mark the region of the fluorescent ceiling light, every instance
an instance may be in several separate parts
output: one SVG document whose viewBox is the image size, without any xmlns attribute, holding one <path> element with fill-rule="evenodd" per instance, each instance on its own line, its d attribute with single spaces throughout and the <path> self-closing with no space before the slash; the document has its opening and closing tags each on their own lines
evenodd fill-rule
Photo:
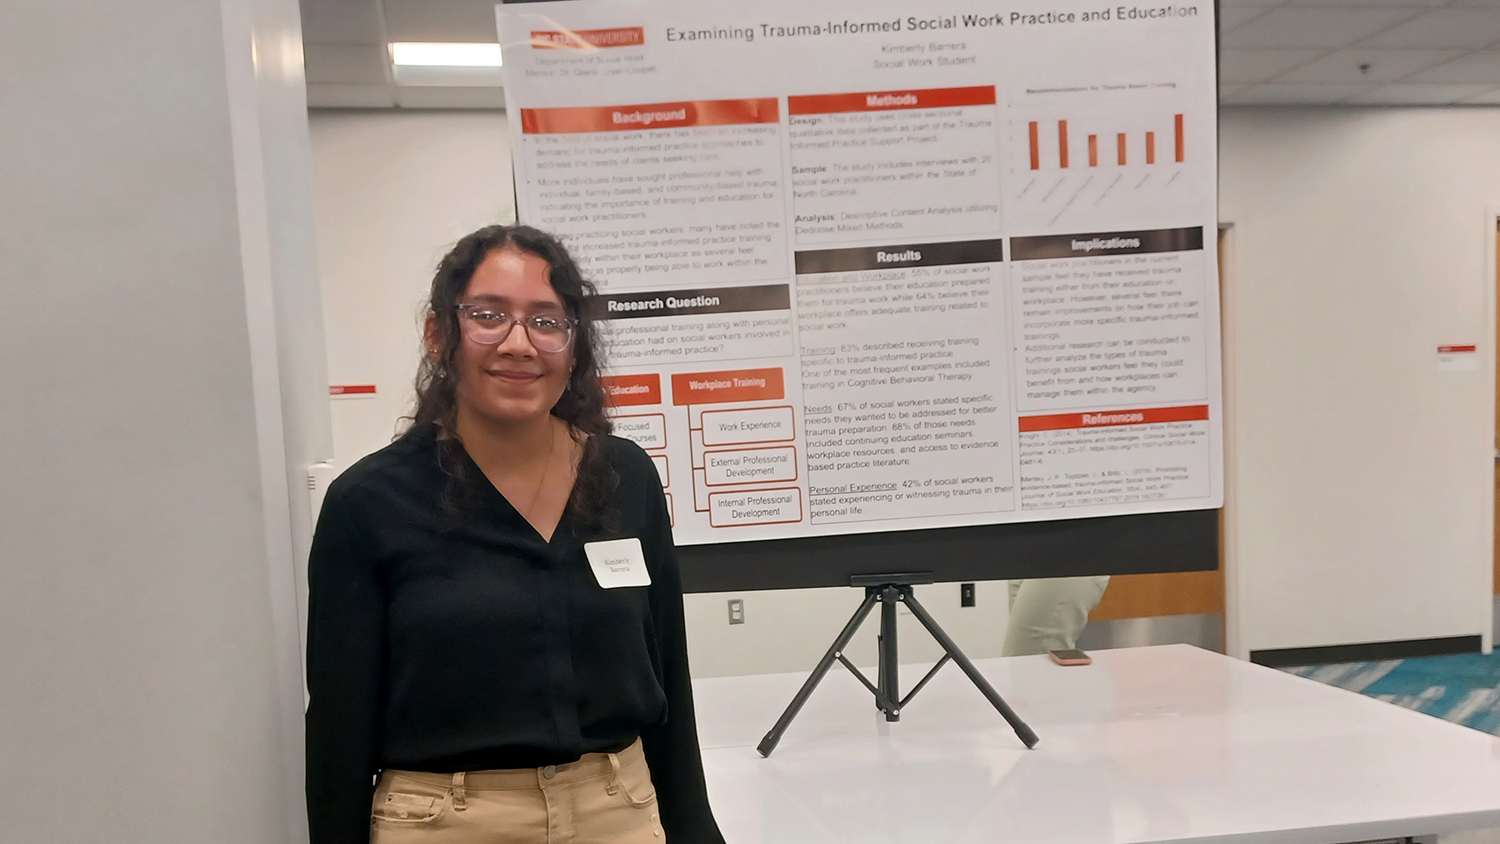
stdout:
<svg viewBox="0 0 1500 844">
<path fill-rule="evenodd" d="M 390 45 L 394 64 L 398 66 L 460 67 L 500 67 L 502 63 L 500 44 L 496 43 L 395 42 Z"/>
</svg>

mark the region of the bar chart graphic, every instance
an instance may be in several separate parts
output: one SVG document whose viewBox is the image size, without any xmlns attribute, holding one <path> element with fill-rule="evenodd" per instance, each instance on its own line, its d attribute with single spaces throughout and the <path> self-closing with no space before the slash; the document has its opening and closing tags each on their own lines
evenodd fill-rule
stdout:
<svg viewBox="0 0 1500 844">
<path fill-rule="evenodd" d="M 1042 171 L 1048 161 L 1055 162 L 1056 169 L 1070 169 L 1070 163 L 1077 160 L 1070 155 L 1071 147 L 1068 119 L 1056 119 L 1056 147 L 1044 158 L 1042 136 L 1042 121 L 1028 121 L 1029 170 Z M 1103 165 L 1126 166 L 1131 157 L 1128 150 L 1138 145 L 1145 164 L 1156 164 L 1156 130 L 1142 130 L 1137 132 L 1113 132 L 1116 142 L 1116 153 L 1113 161 L 1103 161 Z M 1172 114 L 1170 135 L 1174 157 L 1172 163 L 1180 164 L 1186 161 L 1184 114 Z M 1086 138 L 1088 167 L 1100 167 L 1099 133 L 1087 133 Z"/>
<path fill-rule="evenodd" d="M 1005 175 L 1008 225 L 1032 232 L 1055 228 L 1073 230 L 1129 212 L 1169 221 L 1186 209 L 1196 207 L 1201 167 L 1189 166 L 1214 158 L 1211 127 L 1198 127 L 1188 112 L 1159 100 L 1138 109 L 1082 102 L 1015 109 L 1008 118 L 1004 142 L 1009 146 Z"/>
</svg>

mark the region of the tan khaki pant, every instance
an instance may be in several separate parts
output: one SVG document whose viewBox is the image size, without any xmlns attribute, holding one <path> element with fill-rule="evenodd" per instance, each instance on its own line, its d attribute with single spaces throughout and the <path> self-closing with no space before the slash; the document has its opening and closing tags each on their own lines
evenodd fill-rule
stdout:
<svg viewBox="0 0 1500 844">
<path fill-rule="evenodd" d="M 649 844 L 662 844 L 665 839 L 659 820 L 656 796 L 640 741 L 618 754 L 587 754 L 577 762 L 544 768 L 440 774 L 386 770 L 382 775 L 373 799 L 371 844 Z"/>
</svg>

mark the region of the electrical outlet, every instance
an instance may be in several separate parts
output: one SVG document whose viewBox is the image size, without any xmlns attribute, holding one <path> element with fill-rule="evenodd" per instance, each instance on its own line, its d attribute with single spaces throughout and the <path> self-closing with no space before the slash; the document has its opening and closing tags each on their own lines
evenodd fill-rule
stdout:
<svg viewBox="0 0 1500 844">
<path fill-rule="evenodd" d="M 960 590 L 961 607 L 974 607 L 976 604 L 976 585 L 973 583 L 962 583 Z"/>
<path fill-rule="evenodd" d="M 729 624 L 733 625 L 745 623 L 744 603 L 742 599 L 729 599 L 728 604 L 728 612 Z"/>
</svg>

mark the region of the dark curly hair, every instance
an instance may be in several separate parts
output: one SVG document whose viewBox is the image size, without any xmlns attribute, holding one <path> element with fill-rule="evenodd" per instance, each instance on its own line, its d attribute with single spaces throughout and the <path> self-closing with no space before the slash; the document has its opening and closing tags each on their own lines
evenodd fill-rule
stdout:
<svg viewBox="0 0 1500 844">
<path fill-rule="evenodd" d="M 491 251 L 509 247 L 542 258 L 550 267 L 549 280 L 569 316 L 577 321 L 573 347 L 575 365 L 563 394 L 550 413 L 568 424 L 572 437 L 584 446 L 576 482 L 567 508 L 584 527 L 599 530 L 609 523 L 610 503 L 619 481 L 606 453 L 606 436 L 613 426 L 605 411 L 605 394 L 599 379 L 602 363 L 596 330 L 585 303 L 596 292 L 557 237 L 526 225 L 490 225 L 463 237 L 440 261 L 431 284 L 426 310 L 435 317 L 437 338 L 442 341 L 439 355 L 423 355 L 415 383 L 416 401 L 409 431 L 427 431 L 435 428 L 455 433 L 458 375 L 455 360 L 462 338 L 457 307 L 477 268 Z M 444 495 L 444 508 L 455 517 L 472 506 L 463 493 L 475 486 L 463 477 L 466 465 L 461 443 L 455 436 L 440 440 L 441 461 L 450 481 Z"/>
</svg>

